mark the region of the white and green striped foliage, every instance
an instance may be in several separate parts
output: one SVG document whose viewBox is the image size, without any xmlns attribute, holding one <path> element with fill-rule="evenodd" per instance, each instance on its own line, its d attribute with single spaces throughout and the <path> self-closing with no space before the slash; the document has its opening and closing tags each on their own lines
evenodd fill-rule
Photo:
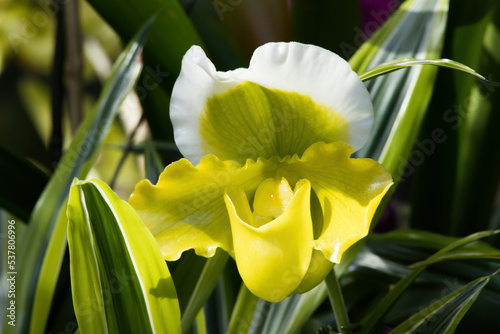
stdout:
<svg viewBox="0 0 500 334">
<path fill-rule="evenodd" d="M 122 200 L 101 180 L 81 181 L 75 180 L 71 188 L 67 212 L 68 220 L 68 239 L 70 254 L 71 281 L 74 307 L 81 333 L 181 333 L 179 306 L 176 291 L 170 273 L 154 238 L 133 209 L 127 202 Z"/>
</svg>

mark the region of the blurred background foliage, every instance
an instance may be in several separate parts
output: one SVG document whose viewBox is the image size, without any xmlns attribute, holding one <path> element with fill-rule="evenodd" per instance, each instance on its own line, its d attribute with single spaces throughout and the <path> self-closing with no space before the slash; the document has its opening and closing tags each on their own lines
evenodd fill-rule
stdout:
<svg viewBox="0 0 500 334">
<path fill-rule="evenodd" d="M 369 237 L 364 247 L 341 268 L 344 293 L 354 322 L 367 323 L 367 316 L 394 284 L 411 272 L 407 265 L 423 260 L 456 239 L 478 231 L 500 228 L 500 75 L 500 9 L 496 0 L 410 1 L 417 8 L 400 10 L 401 2 L 394 0 L 333 1 L 329 0 L 163 0 L 91 0 L 78 2 L 82 52 L 82 74 L 81 115 L 70 115 L 67 89 L 63 91 L 63 114 L 60 120 L 54 120 L 56 68 L 64 60 L 55 55 L 57 22 L 62 4 L 73 0 L 0 0 L 0 162 L 2 177 L 0 204 L 4 216 L 13 214 L 27 223 L 34 206 L 57 165 L 60 156 L 50 144 L 59 137 L 63 149 L 69 147 L 75 133 L 70 118 L 83 119 L 95 106 L 113 64 L 124 47 L 151 16 L 156 15 L 142 54 L 143 68 L 134 93 L 128 96 L 111 126 L 88 176 L 103 179 L 123 199 L 128 198 L 138 180 L 147 177 L 154 183 L 162 168 L 181 157 L 174 144 L 168 113 L 169 95 L 179 71 L 183 54 L 193 44 L 201 44 L 219 71 L 246 67 L 255 48 L 269 41 L 296 41 L 318 45 L 337 53 L 350 62 L 360 74 L 380 62 L 407 56 L 417 57 L 449 58 L 463 63 L 485 76 L 488 81 L 482 82 L 466 74 L 446 69 L 404 70 L 369 83 L 381 131 L 375 133 L 377 140 L 361 153 L 387 163 L 399 184 L 381 216 L 375 232 L 398 231 Z M 188 329 L 207 299 L 193 300 L 194 290 L 209 295 L 215 289 L 204 308 L 207 315 L 206 326 L 216 333 L 226 330 L 233 310 L 244 297 L 232 260 L 202 259 L 187 251 L 179 261 L 168 264 L 178 291 L 181 312 L 191 314 L 183 323 Z M 455 260 L 431 265 L 413 283 L 382 318 L 386 330 L 393 328 L 413 314 L 472 280 L 492 274 L 498 267 L 498 257 L 492 255 L 500 245 L 500 237 L 491 236 L 480 243 L 474 243 L 471 251 L 484 252 L 475 260 Z M 317 291 L 271 306 L 260 301 L 241 314 L 257 321 L 255 328 L 265 333 L 302 331 L 308 333 L 334 321 L 325 298 L 326 294 L 320 287 Z M 459 332 L 469 333 L 481 328 L 484 333 L 500 332 L 500 324 L 495 316 L 500 308 L 500 280 L 493 278 L 458 328 Z M 46 331 L 62 329 L 58 319 L 72 319 L 71 300 L 68 296 L 68 262 L 65 254 Z M 63 85 L 67 87 L 73 75 L 71 64 L 63 63 Z M 389 83 L 417 81 L 423 78 L 418 89 Z M 385 154 L 386 143 L 398 155 Z M 271 323 L 277 313 L 281 318 L 278 326 Z M 412 104 L 404 108 L 404 99 L 413 97 Z M 58 135 L 56 121 L 60 121 L 62 135 Z M 392 137 L 398 131 L 412 135 Z M 20 222 L 19 243 L 24 228 Z M 225 313 L 216 312 L 224 304 Z M 382 30 L 376 30 L 391 17 Z"/>
</svg>

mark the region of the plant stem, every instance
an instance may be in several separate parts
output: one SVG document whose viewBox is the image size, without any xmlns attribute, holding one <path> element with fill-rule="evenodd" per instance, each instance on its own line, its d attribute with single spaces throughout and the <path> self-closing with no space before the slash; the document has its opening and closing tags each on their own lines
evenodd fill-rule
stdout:
<svg viewBox="0 0 500 334">
<path fill-rule="evenodd" d="M 241 287 L 236 300 L 228 327 L 228 334 L 242 333 L 246 333 L 249 331 L 256 308 L 259 301 L 259 298 L 252 294 L 245 285 L 244 283 L 241 283 Z"/>
<path fill-rule="evenodd" d="M 63 78 L 64 74 L 65 44 L 64 19 L 64 9 L 60 8 L 56 15 L 57 20 L 55 48 L 54 53 L 53 60 L 51 92 L 52 106 L 51 105 L 52 115 L 52 130 L 49 145 L 49 152 L 51 161 L 51 165 L 54 171 L 62 155 L 62 146 L 63 141 L 62 134 L 62 116 L 63 110 L 64 88 Z M 62 7 L 65 5 L 61 3 L 60 6 Z"/>
<path fill-rule="evenodd" d="M 351 324 L 350 324 L 344 301 L 339 282 L 334 270 L 332 270 L 325 279 L 326 284 L 329 297 L 334 313 L 337 324 L 338 330 L 341 334 L 346 334 L 350 333 Z"/>
<path fill-rule="evenodd" d="M 121 157 L 115 169 L 115 172 L 110 182 L 109 181 L 109 186 L 113 189 L 114 187 L 120 171 L 126 159 L 132 148 L 133 142 L 133 140 L 137 131 L 144 120 L 145 118 L 144 114 L 143 113 L 137 125 L 130 134 L 128 140 L 124 149 Z"/>
<path fill-rule="evenodd" d="M 82 40 L 79 15 L 79 5 L 78 0 L 71 0 L 66 2 L 65 7 L 60 11 L 64 11 L 64 27 L 65 31 L 66 59 L 67 98 L 70 122 L 73 135 L 82 121 L 82 105 L 83 85 L 82 70 L 83 66 L 82 53 Z"/>
</svg>

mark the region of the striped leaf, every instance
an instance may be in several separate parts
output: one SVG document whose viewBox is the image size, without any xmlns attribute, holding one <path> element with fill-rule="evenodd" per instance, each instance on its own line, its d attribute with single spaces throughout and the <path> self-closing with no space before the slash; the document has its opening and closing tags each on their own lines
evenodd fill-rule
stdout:
<svg viewBox="0 0 500 334">
<path fill-rule="evenodd" d="M 405 58 L 401 59 L 398 59 L 380 64 L 359 76 L 362 81 L 370 80 L 374 78 L 394 71 L 412 66 L 421 65 L 431 65 L 449 68 L 464 72 L 472 75 L 480 79 L 485 80 L 485 78 L 469 67 L 465 65 L 455 61 L 448 59 L 430 60 L 410 58 Z"/>
<path fill-rule="evenodd" d="M 390 332 L 391 334 L 414 333 L 424 333 L 449 334 L 454 333 L 457 326 L 479 295 L 482 290 L 490 280 L 497 272 L 491 275 L 479 278 L 460 288 L 448 295 L 442 298 L 414 315 Z"/>
<path fill-rule="evenodd" d="M 90 168 L 99 148 L 107 133 L 117 111 L 123 100 L 132 89 L 141 70 L 142 66 L 140 59 L 142 52 L 142 47 L 152 22 L 148 22 L 144 27 L 127 46 L 115 63 L 114 69 L 103 90 L 101 95 L 92 112 L 85 119 L 76 133 L 69 147 L 66 151 L 35 205 L 23 241 L 19 246 L 18 260 L 19 260 L 18 272 L 23 274 L 19 276 L 16 284 L 19 292 L 16 296 L 17 320 L 16 327 L 10 326 L 4 323 L 4 333 L 28 332 L 33 333 L 44 333 L 50 310 L 50 305 L 55 289 L 66 244 L 65 232 L 66 220 L 64 213 L 67 198 L 72 180 L 76 177 L 84 177 Z"/>
<path fill-rule="evenodd" d="M 180 311 L 174 284 L 156 241 L 134 210 L 127 202 L 122 200 L 103 182 L 98 180 L 86 181 L 75 180 L 71 188 L 67 213 L 69 221 L 68 226 L 68 240 L 70 252 L 70 264 L 73 301 L 78 322 L 81 333 L 180 333 Z"/>
</svg>

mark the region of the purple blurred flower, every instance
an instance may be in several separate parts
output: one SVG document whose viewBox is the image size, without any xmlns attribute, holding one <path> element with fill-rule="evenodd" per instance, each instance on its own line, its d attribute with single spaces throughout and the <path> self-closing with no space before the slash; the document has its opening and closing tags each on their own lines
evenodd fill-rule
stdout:
<svg viewBox="0 0 500 334">
<path fill-rule="evenodd" d="M 367 37 L 371 36 L 389 17 L 392 12 L 397 8 L 401 1 L 395 0 L 360 0 L 361 10 L 361 15 L 362 29 L 366 36 Z"/>
<path fill-rule="evenodd" d="M 373 233 L 384 233 L 392 231 L 396 229 L 397 225 L 397 217 L 395 208 L 391 201 L 389 202 L 383 212 L 376 226 L 373 231 L 375 232 Z"/>
</svg>

